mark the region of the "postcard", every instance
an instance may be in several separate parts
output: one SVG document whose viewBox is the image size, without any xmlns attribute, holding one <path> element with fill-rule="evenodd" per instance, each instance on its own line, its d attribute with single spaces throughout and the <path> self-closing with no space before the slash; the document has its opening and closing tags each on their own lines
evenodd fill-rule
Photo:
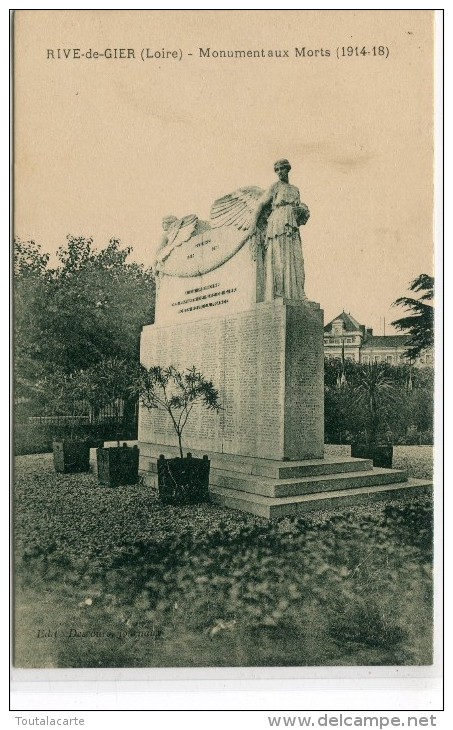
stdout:
<svg viewBox="0 0 453 730">
<path fill-rule="evenodd" d="M 434 435 L 434 156 L 435 12 L 428 10 L 18 10 L 14 16 L 14 279 L 15 472 L 14 671 L 144 671 L 147 677 L 204 676 L 207 670 L 286 678 L 377 676 L 412 679 L 418 688 L 440 676 L 439 582 L 433 594 L 433 510 L 441 485 L 433 482 Z"/>
</svg>

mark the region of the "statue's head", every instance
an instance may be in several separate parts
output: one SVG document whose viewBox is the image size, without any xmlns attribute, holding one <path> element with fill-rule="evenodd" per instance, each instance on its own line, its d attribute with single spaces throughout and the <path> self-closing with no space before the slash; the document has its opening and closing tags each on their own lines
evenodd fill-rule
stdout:
<svg viewBox="0 0 453 730">
<path fill-rule="evenodd" d="M 288 173 L 291 169 L 291 165 L 287 159 L 278 159 L 274 164 L 274 171 L 278 174 L 279 170 L 285 169 Z"/>
<path fill-rule="evenodd" d="M 164 231 L 167 231 L 172 224 L 178 220 L 177 216 L 172 215 L 168 215 L 170 216 L 165 216 L 162 220 L 162 226 Z"/>
</svg>

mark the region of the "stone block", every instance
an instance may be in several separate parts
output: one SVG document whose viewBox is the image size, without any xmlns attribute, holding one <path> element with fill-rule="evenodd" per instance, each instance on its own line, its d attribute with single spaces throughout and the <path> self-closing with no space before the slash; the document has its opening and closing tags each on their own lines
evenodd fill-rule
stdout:
<svg viewBox="0 0 453 730">
<path fill-rule="evenodd" d="M 369 504 L 379 501 L 398 499 L 400 500 L 411 499 L 419 495 L 432 492 L 432 482 L 426 480 L 410 479 L 394 484 L 368 486 L 355 489 L 339 490 L 311 494 L 294 497 L 274 498 L 218 487 L 214 487 L 211 491 L 211 498 L 214 503 L 230 508 L 241 510 L 265 518 L 279 518 L 287 516 L 294 516 L 311 511 L 352 507 Z"/>
<path fill-rule="evenodd" d="M 183 433 L 185 451 L 202 450 L 210 454 L 214 452 L 281 460 L 321 459 L 323 455 L 323 313 L 316 303 L 280 300 L 257 304 L 249 310 L 218 317 L 181 324 L 148 326 L 143 329 L 141 344 L 141 360 L 144 366 L 173 364 L 182 369 L 195 365 L 218 388 L 223 408 L 220 414 L 210 413 L 196 406 Z M 166 445 L 176 445 L 176 437 L 168 414 L 162 411 L 146 411 L 141 407 L 139 421 L 139 442 Z"/>
<path fill-rule="evenodd" d="M 383 469 L 373 469 L 369 471 L 360 471 L 353 473 L 346 472 L 332 475 L 279 480 L 262 477 L 243 475 L 238 475 L 233 472 L 217 472 L 211 476 L 211 485 L 269 497 L 286 497 L 338 490 L 353 489 L 360 487 L 397 483 L 407 480 L 407 474 L 402 471 Z"/>
</svg>

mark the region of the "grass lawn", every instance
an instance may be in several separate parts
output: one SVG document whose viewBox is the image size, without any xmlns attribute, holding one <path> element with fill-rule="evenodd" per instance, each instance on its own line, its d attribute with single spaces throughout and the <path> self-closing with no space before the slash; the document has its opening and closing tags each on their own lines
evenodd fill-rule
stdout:
<svg viewBox="0 0 453 730">
<path fill-rule="evenodd" d="M 54 473 L 51 454 L 17 457 L 15 480 L 15 667 L 293 666 L 326 665 L 413 665 L 432 663 L 432 507 L 429 498 L 419 498 L 411 503 L 392 502 L 342 510 L 311 513 L 306 517 L 271 521 L 208 504 L 191 507 L 162 507 L 149 489 L 141 485 L 111 489 L 100 487 L 92 474 L 64 475 Z M 416 476 L 426 476 L 430 458 L 422 458 Z"/>
</svg>

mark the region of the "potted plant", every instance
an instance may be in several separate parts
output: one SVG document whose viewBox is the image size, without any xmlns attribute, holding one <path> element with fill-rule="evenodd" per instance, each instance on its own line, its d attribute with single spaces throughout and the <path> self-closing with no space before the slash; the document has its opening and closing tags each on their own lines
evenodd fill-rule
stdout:
<svg viewBox="0 0 453 730">
<path fill-rule="evenodd" d="M 66 473 L 89 472 L 89 442 L 84 438 L 76 435 L 76 430 L 80 423 L 80 417 L 84 415 L 85 406 L 84 402 L 86 391 L 87 381 L 86 372 L 81 369 L 70 374 L 56 371 L 53 375 L 48 377 L 40 384 L 40 388 L 45 394 L 47 404 L 51 406 L 53 412 L 63 420 L 66 428 L 60 429 L 58 434 L 53 439 L 53 449 L 54 467 L 57 472 Z"/>
<path fill-rule="evenodd" d="M 91 385 L 91 399 L 98 409 L 107 406 L 111 406 L 116 433 L 117 447 L 100 447 L 96 449 L 98 479 L 99 483 L 105 485 L 113 487 L 138 483 L 139 450 L 136 445 L 131 448 L 125 443 L 120 447 L 121 416 L 124 402 L 134 394 L 137 380 L 137 364 L 116 357 L 102 359 L 97 365 L 89 369 L 88 373 Z"/>
<path fill-rule="evenodd" d="M 366 427 L 364 432 L 360 433 L 360 438 L 351 445 L 351 457 L 372 459 L 375 467 L 392 468 L 393 448 L 392 443 L 385 443 L 381 435 L 385 426 L 386 413 L 394 398 L 394 381 L 390 374 L 389 366 L 383 363 L 371 363 L 362 365 L 358 375 L 358 379 L 353 391 L 355 396 L 357 405 L 363 410 Z"/>
<path fill-rule="evenodd" d="M 200 404 L 208 410 L 218 412 L 220 408 L 219 395 L 212 382 L 206 379 L 195 367 L 180 371 L 173 366 L 166 367 L 154 366 L 149 369 L 142 367 L 139 382 L 139 398 L 142 405 L 148 409 L 162 408 L 168 413 L 177 437 L 180 456 L 168 460 L 162 454 L 158 461 L 158 487 L 160 500 L 167 504 L 191 504 L 209 500 L 209 477 L 210 463 L 206 454 L 202 459 L 193 458 L 189 452 L 184 459 L 182 444 L 182 434 L 195 404 Z"/>
</svg>

